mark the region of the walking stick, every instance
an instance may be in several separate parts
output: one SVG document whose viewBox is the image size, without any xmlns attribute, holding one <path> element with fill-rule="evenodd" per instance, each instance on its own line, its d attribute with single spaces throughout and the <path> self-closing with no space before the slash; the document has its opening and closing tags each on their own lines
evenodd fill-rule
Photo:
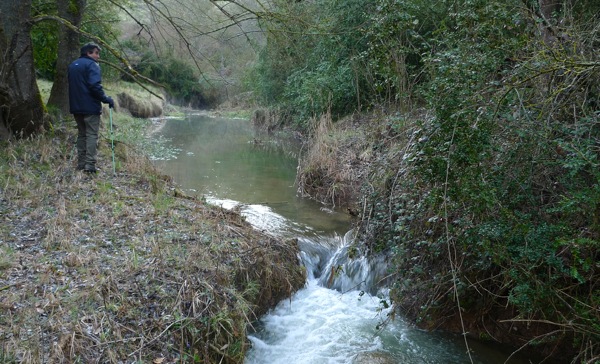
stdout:
<svg viewBox="0 0 600 364">
<path fill-rule="evenodd" d="M 115 159 L 114 142 L 113 126 L 112 119 L 113 119 L 112 114 L 112 108 L 109 108 L 110 129 L 111 139 L 112 158 L 113 176 L 116 175 Z"/>
</svg>

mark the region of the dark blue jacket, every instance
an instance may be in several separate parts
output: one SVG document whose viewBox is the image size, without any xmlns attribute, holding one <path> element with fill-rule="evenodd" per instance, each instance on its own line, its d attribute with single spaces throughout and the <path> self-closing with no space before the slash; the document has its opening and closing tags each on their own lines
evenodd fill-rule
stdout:
<svg viewBox="0 0 600 364">
<path fill-rule="evenodd" d="M 104 92 L 101 82 L 101 72 L 98 63 L 90 57 L 82 56 L 70 64 L 68 68 L 68 78 L 69 94 L 70 112 L 73 114 L 96 115 L 100 115 L 102 111 L 102 102 L 108 103 L 108 98 Z"/>
</svg>

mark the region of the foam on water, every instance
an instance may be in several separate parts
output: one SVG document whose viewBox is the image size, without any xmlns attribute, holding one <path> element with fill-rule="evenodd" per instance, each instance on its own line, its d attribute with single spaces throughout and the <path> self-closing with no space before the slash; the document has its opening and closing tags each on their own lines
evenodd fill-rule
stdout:
<svg viewBox="0 0 600 364">
<path fill-rule="evenodd" d="M 253 345 L 246 358 L 246 364 L 300 363 L 346 363 L 359 352 L 382 350 L 381 338 L 377 334 L 377 324 L 386 318 L 386 309 L 382 310 L 377 298 L 354 291 L 344 294 L 319 286 L 316 280 L 309 280 L 306 287 L 294 295 L 291 300 L 284 300 L 270 313 L 262 318 L 258 332 L 248 337 Z"/>
<path fill-rule="evenodd" d="M 312 228 L 289 221 L 265 205 L 243 204 L 233 200 L 207 197 L 207 202 L 229 209 L 239 209 L 242 215 L 256 228 L 281 237 L 297 237 L 301 252 L 300 257 L 307 270 L 307 284 L 290 299 L 282 301 L 256 324 L 257 331 L 247 337 L 253 345 L 246 354 L 245 364 L 352 364 L 358 355 L 369 353 L 390 363 L 424 364 L 471 363 L 461 336 L 421 331 L 408 325 L 400 318 L 382 325 L 392 308 L 383 304 L 389 302 L 383 277 L 387 275 L 386 264 L 380 257 L 369 258 L 358 256 L 353 259 L 348 259 L 348 247 L 352 237 L 351 231 L 343 236 L 305 236 Z M 484 359 L 478 358 L 478 353 L 472 352 L 473 364 L 502 364 L 508 355 L 480 346 L 478 352 L 485 352 Z M 470 343 L 470 349 L 477 347 L 477 343 Z M 522 361 L 513 361 L 510 363 L 525 363 Z M 362 359 L 361 363 L 369 362 Z"/>
<path fill-rule="evenodd" d="M 242 216 L 253 226 L 257 229 L 264 231 L 272 235 L 286 237 L 294 237 L 298 234 L 307 234 L 312 230 L 310 227 L 292 222 L 274 211 L 271 207 L 258 204 L 245 204 L 229 199 L 222 199 L 209 196 L 205 196 L 208 203 L 222 207 L 229 210 L 238 208 Z"/>
<path fill-rule="evenodd" d="M 343 293 L 320 286 L 316 279 L 310 279 L 305 288 L 299 291 L 289 300 L 282 301 L 270 312 L 262 317 L 256 328 L 256 332 L 248 336 L 252 344 L 246 355 L 245 364 L 352 364 L 357 356 L 369 353 L 378 359 L 377 363 L 426 364 L 457 364 L 462 363 L 485 364 L 504 364 L 508 354 L 474 342 L 470 342 L 471 359 L 468 354 L 462 337 L 455 335 L 423 331 L 409 325 L 400 318 L 389 320 L 385 325 L 379 326 L 388 316 L 390 308 L 383 308 L 381 302 L 386 297 L 380 298 L 361 291 L 352 291 Z M 525 364 L 525 360 L 515 358 L 508 363 Z M 360 363 L 371 362 L 363 358 Z"/>
</svg>

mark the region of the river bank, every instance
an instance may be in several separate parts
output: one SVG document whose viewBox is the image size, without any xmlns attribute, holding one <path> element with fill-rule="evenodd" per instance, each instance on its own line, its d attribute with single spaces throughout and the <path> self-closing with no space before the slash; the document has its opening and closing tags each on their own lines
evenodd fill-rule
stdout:
<svg viewBox="0 0 600 364">
<path fill-rule="evenodd" d="M 121 363 L 134 361 L 159 363 L 200 362 L 241 363 L 248 345 L 245 330 L 258 316 L 305 284 L 305 274 L 297 259 L 296 241 L 280 241 L 253 229 L 239 214 L 208 205 L 205 201 L 187 196 L 179 191 L 169 178 L 159 173 L 148 159 L 128 142 L 116 143 L 116 174 L 111 163 L 111 144 L 105 132 L 99 146 L 99 174 L 93 177 L 76 172 L 73 149 L 76 133 L 74 126 L 66 122 L 55 126 L 54 130 L 36 138 L 2 143 L 0 158 L 0 361 L 10 363 L 91 362 Z M 127 130 L 128 118 L 116 121 L 121 133 Z"/>
<path fill-rule="evenodd" d="M 398 314 L 423 329 L 447 331 L 492 344 L 506 345 L 516 352 L 528 355 L 532 362 L 597 363 L 598 311 L 596 291 L 597 251 L 594 239 L 581 244 L 566 234 L 564 239 L 545 233 L 545 229 L 558 221 L 557 215 L 519 215 L 519 208 L 529 208 L 527 204 L 504 208 L 501 214 L 497 207 L 477 210 L 481 205 L 470 206 L 473 192 L 464 187 L 470 182 L 482 180 L 481 174 L 467 178 L 444 163 L 437 165 L 449 175 L 441 182 L 431 180 L 433 156 L 438 146 L 429 142 L 439 135 L 435 118 L 424 110 L 403 113 L 378 110 L 370 113 L 356 114 L 335 122 L 326 114 L 311 122 L 315 134 L 307 145 L 298 169 L 299 190 L 325 203 L 344 208 L 359 218 L 356 227 L 358 239 L 352 248 L 358 256 L 365 254 L 383 255 L 390 264 L 391 298 Z M 508 191 L 501 183 L 493 188 L 489 185 L 479 192 L 492 194 L 502 191 L 505 205 L 515 191 Z M 449 195 L 449 185 L 456 185 L 464 194 Z M 565 219 L 562 226 L 582 223 Z M 531 240 L 537 233 L 541 236 L 534 247 Z M 504 174 L 491 174 L 496 179 L 504 181 Z M 532 274 L 532 267 L 545 267 L 536 274 Z M 494 158 L 487 171 L 493 171 Z M 592 233 L 595 224 L 587 225 Z"/>
</svg>

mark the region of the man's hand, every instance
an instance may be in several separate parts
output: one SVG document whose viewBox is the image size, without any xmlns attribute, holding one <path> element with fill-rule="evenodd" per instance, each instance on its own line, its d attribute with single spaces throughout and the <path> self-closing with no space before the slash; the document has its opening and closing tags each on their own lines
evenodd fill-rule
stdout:
<svg viewBox="0 0 600 364">
<path fill-rule="evenodd" d="M 106 103 L 108 104 L 111 109 L 114 109 L 114 102 L 112 98 L 111 97 L 107 97 Z"/>
</svg>

